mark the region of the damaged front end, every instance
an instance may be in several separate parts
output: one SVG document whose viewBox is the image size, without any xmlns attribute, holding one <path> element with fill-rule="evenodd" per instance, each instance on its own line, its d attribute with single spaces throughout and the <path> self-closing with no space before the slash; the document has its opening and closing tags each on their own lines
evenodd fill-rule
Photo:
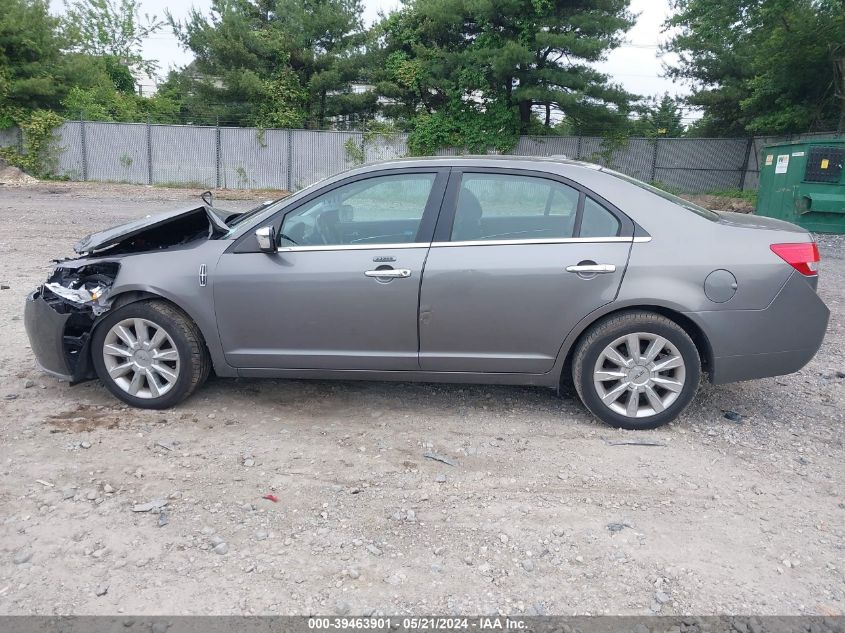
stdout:
<svg viewBox="0 0 845 633">
<path fill-rule="evenodd" d="M 230 228 L 225 222 L 235 214 L 206 206 L 193 206 L 134 220 L 125 224 L 88 235 L 78 242 L 74 247 L 75 252 L 84 255 L 91 255 L 96 253 L 123 254 L 165 249 L 186 244 L 202 239 L 214 239 L 226 234 Z"/>
<path fill-rule="evenodd" d="M 74 383 L 94 377 L 89 351 L 90 339 L 95 323 L 111 306 L 109 295 L 120 266 L 119 262 L 96 262 L 81 266 L 65 268 L 59 265 L 45 283 L 30 294 L 27 298 L 24 317 L 26 330 L 40 369 L 57 377 Z"/>
<path fill-rule="evenodd" d="M 237 214 L 211 207 L 206 200 L 204 205 L 195 205 L 134 220 L 122 225 L 86 236 L 73 247 L 80 257 L 60 262 L 46 282 L 28 296 L 25 308 L 25 323 L 32 350 L 41 369 L 55 376 L 73 383 L 95 377 L 91 363 L 89 349 L 92 333 L 99 319 L 111 309 L 114 298 L 110 296 L 122 261 L 128 256 L 146 253 L 188 248 L 205 240 L 222 238 L 230 230 L 226 222 Z"/>
</svg>

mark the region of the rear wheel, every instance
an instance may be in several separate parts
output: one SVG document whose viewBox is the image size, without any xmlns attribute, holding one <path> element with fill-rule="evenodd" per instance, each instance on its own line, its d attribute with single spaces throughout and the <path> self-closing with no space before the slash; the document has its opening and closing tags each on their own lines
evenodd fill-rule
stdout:
<svg viewBox="0 0 845 633">
<path fill-rule="evenodd" d="M 700 358 L 696 347 L 689 335 L 673 321 L 658 314 L 642 311 L 618 314 L 594 325 L 577 344 L 573 357 L 573 382 L 582 401 L 595 416 L 611 425 L 627 429 L 652 429 L 672 421 L 685 409 L 697 391 L 700 378 Z"/>
<path fill-rule="evenodd" d="M 93 363 L 99 377 L 110 391 L 121 400 L 135 407 L 160 409 L 172 406 L 191 395 L 206 379 L 210 369 L 210 362 L 200 330 L 181 310 L 164 301 L 143 301 L 129 304 L 110 313 L 99 325 L 94 333 L 91 350 Z"/>
</svg>

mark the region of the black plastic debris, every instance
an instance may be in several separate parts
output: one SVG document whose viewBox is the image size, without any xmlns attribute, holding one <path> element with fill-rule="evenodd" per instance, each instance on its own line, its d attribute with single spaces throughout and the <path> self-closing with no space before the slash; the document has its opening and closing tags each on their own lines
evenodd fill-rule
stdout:
<svg viewBox="0 0 845 633">
<path fill-rule="evenodd" d="M 661 447 L 665 447 L 667 444 L 658 441 L 640 440 L 611 440 L 603 438 L 606 444 L 613 446 L 638 446 Z"/>
<path fill-rule="evenodd" d="M 431 460 L 438 461 L 451 466 L 457 466 L 456 462 L 455 462 L 449 458 L 434 452 L 424 452 L 424 457 Z"/>
</svg>

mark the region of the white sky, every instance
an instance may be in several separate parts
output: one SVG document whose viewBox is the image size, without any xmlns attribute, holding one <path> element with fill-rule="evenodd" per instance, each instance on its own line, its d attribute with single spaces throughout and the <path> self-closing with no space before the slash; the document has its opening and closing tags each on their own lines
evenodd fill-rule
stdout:
<svg viewBox="0 0 845 633">
<path fill-rule="evenodd" d="M 662 61 L 658 54 L 657 46 L 667 38 L 661 32 L 662 23 L 669 13 L 668 0 L 631 0 L 631 10 L 640 14 L 636 25 L 627 34 L 627 43 L 610 53 L 606 62 L 598 63 L 597 67 L 630 92 L 646 96 L 661 95 L 666 91 L 675 96 L 688 93 L 686 87 L 663 77 Z M 158 60 L 162 77 L 172 67 L 183 66 L 191 61 L 192 55 L 182 49 L 169 29 L 163 29 L 146 41 L 144 52 L 146 57 Z M 188 3 L 170 0 L 142 0 L 142 11 L 162 17 L 167 7 L 177 19 L 185 17 L 192 6 L 208 11 L 212 0 L 194 0 Z M 363 0 L 365 24 L 369 25 L 377 18 L 379 10 L 388 12 L 399 7 L 399 0 Z M 63 11 L 63 2 L 52 0 L 53 12 Z"/>
</svg>

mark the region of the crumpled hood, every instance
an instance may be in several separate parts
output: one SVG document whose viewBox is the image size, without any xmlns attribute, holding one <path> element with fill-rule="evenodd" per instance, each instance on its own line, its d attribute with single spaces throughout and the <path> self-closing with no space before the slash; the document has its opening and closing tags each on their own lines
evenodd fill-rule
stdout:
<svg viewBox="0 0 845 633">
<path fill-rule="evenodd" d="M 224 220 L 233 214 L 228 212 L 217 210 L 205 205 L 199 205 L 151 215 L 108 229 L 88 235 L 74 245 L 74 251 L 80 254 L 84 254 L 102 250 L 148 230 L 161 227 L 178 220 L 182 220 L 192 215 L 203 214 L 207 217 L 210 225 L 210 237 L 226 233 L 229 229 Z"/>
</svg>

